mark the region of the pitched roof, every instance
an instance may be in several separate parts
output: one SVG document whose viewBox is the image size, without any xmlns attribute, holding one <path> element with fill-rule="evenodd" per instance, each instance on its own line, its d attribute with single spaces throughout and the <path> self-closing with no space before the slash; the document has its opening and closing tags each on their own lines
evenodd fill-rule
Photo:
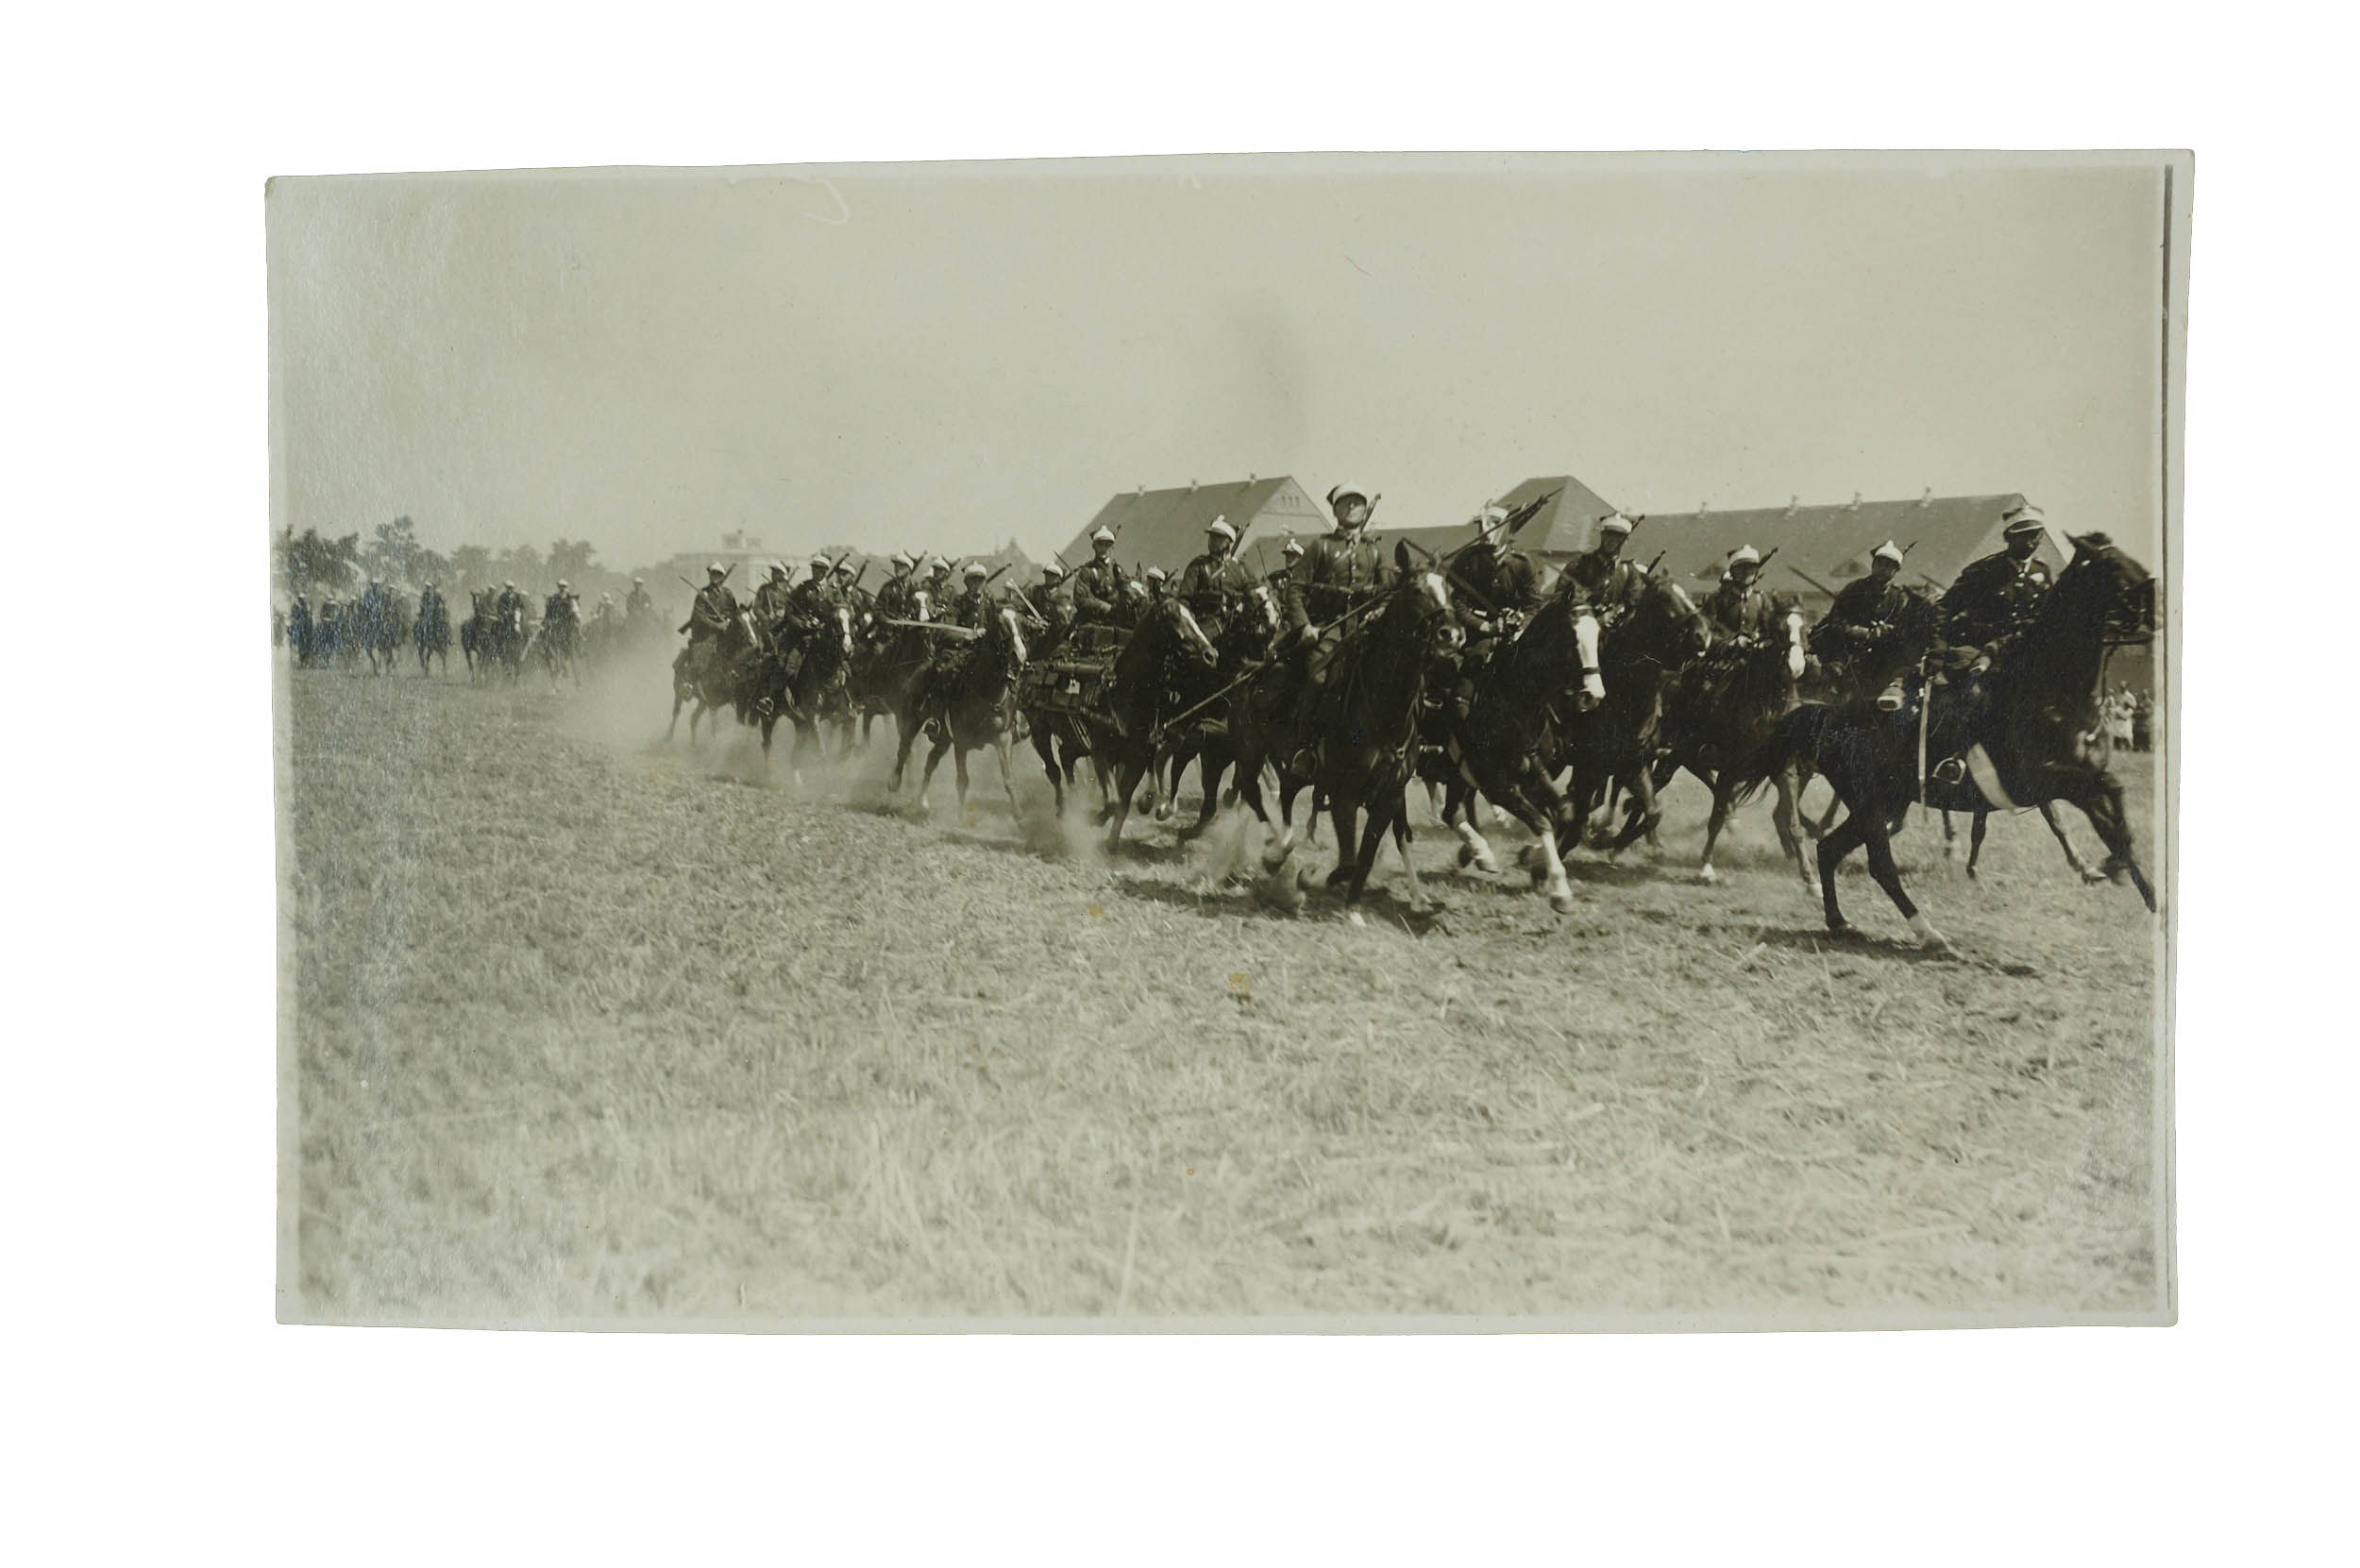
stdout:
<svg viewBox="0 0 2360 1568">
<path fill-rule="evenodd" d="M 1567 556 L 1586 551 L 1595 544 L 1598 522 L 1618 510 L 1574 476 L 1562 475 L 1526 479 L 1494 502 L 1511 513 L 1538 499 L 1542 502 L 1536 514 L 1514 531 L 1513 546 L 1534 555 Z"/>
<path fill-rule="evenodd" d="M 1115 495 L 1062 551 L 1068 565 L 1077 566 L 1092 553 L 1088 536 L 1103 525 L 1117 532 L 1116 558 L 1129 570 L 1158 565 L 1175 574 L 1205 548 L 1205 531 L 1218 515 L 1247 534 L 1244 547 L 1251 552 L 1268 539 L 1282 545 L 1289 534 L 1315 537 L 1328 531 L 1330 525 L 1323 511 L 1290 476 L 1136 492 Z"/>
<path fill-rule="evenodd" d="M 2002 548 L 2001 517 L 2025 498 L 2013 494 L 1826 505 L 1648 515 L 1641 519 L 1625 553 L 1644 565 L 1662 553 L 1662 566 L 1685 583 L 1716 582 L 1728 555 L 1749 543 L 1767 556 L 1774 548 L 1781 552 L 1769 567 L 1764 584 L 1782 591 L 1802 591 L 1812 578 L 1830 591 L 1867 572 L 1869 552 L 1889 538 L 1910 551 L 1903 580 L 1948 585 L 1966 563 Z M 2069 557 L 2069 548 L 2052 529 L 2038 553 L 2054 570 Z"/>
</svg>

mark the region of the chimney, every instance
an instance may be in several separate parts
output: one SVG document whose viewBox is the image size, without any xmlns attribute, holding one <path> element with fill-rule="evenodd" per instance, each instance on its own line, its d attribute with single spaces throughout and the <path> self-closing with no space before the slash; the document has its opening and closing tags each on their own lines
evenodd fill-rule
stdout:
<svg viewBox="0 0 2360 1568">
<path fill-rule="evenodd" d="M 1930 508 L 1933 492 L 1931 487 L 1926 487 L 1916 506 L 1920 509 Z"/>
<path fill-rule="evenodd" d="M 1862 493 L 1856 489 L 1848 509 L 1853 512 L 1858 512 L 1861 508 L 1863 503 Z"/>
</svg>

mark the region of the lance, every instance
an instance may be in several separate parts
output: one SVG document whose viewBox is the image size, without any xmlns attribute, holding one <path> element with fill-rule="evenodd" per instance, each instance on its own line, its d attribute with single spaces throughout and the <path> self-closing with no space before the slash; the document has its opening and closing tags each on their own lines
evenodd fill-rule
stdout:
<svg viewBox="0 0 2360 1568">
<path fill-rule="evenodd" d="M 1831 599 L 1837 597 L 1836 592 L 1807 573 L 1790 564 L 1789 570 L 1810 585 Z"/>
<path fill-rule="evenodd" d="M 949 637 L 958 641 L 974 641 L 983 634 L 979 630 L 958 626 L 954 623 L 888 618 L 884 624 L 898 628 L 918 630 Z"/>
</svg>

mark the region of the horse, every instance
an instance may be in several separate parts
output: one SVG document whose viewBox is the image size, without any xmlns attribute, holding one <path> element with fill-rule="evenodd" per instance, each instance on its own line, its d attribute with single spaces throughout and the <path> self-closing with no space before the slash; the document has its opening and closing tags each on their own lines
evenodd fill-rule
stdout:
<svg viewBox="0 0 2360 1568">
<path fill-rule="evenodd" d="M 969 781 L 967 753 L 987 744 L 995 750 L 1012 816 L 1016 810 L 1004 700 L 1025 666 L 1028 653 L 1016 609 L 1001 605 L 978 632 L 962 627 L 943 630 L 968 632 L 972 641 L 962 656 L 924 666 L 911 682 L 906 701 L 897 715 L 899 733 L 896 760 L 887 784 L 888 799 L 900 790 L 914 740 L 931 720 L 936 727 L 915 803 L 919 816 L 930 814 L 926 797 L 935 772 L 945 751 L 954 750 L 958 797 L 964 813 Z"/>
<path fill-rule="evenodd" d="M 1742 788 L 1770 782 L 1777 791 L 1773 820 L 1782 851 L 1808 886 L 1813 884 L 1811 864 L 1803 854 L 1795 822 L 1800 783 L 1794 767 L 1756 772 L 1780 719 L 1795 707 L 1808 665 L 1805 618 L 1794 602 L 1781 600 L 1773 634 L 1747 645 L 1725 646 L 1690 664 L 1675 677 L 1666 692 L 1664 723 L 1667 750 L 1653 767 L 1653 784 L 1659 792 L 1683 768 L 1713 792 L 1697 880 L 1711 885 L 1719 879 L 1712 863 L 1714 849 Z"/>
<path fill-rule="evenodd" d="M 2118 781 L 2092 757 L 2086 735 L 2096 721 L 2096 690 L 2110 632 L 2152 629 L 2152 579 L 2102 533 L 2070 537 L 2077 552 L 2024 629 L 2000 643 L 1981 691 L 1965 698 L 1929 680 L 1899 711 L 1799 708 L 1782 723 L 1774 745 L 1812 759 L 1843 801 L 1847 816 L 1818 846 L 1824 916 L 1830 932 L 1848 933 L 1838 901 L 1834 871 L 1852 850 L 1866 844 L 1871 872 L 1923 946 L 1947 951 L 1948 943 L 1910 900 L 1894 865 L 1889 836 L 1913 800 L 1951 811 L 2063 800 L 2082 808 L 2110 852 L 2102 868 L 2110 878 L 2129 878 L 2152 912 L 2155 895 L 2137 862 Z M 1933 636 L 1931 607 L 1913 598 L 1893 639 L 1923 653 Z M 1960 765 L 1923 771 L 1920 755 L 1955 759 Z"/>
<path fill-rule="evenodd" d="M 1105 625 L 1057 627 L 1036 651 L 1036 662 L 1019 703 L 1031 744 L 1053 787 L 1055 813 L 1062 818 L 1066 807 L 1065 795 L 1082 760 L 1090 759 L 1100 786 L 1102 807 L 1108 803 L 1104 772 L 1093 756 L 1093 727 L 1080 704 L 1068 700 L 1085 695 L 1087 683 L 1104 685 L 1122 645 L 1121 632 Z M 1062 664 L 1040 667 L 1061 650 L 1069 655 Z"/>
<path fill-rule="evenodd" d="M 578 621 L 568 617 L 554 617 L 544 621 L 532 642 L 554 692 L 562 676 L 580 685 L 581 628 Z"/>
<path fill-rule="evenodd" d="M 1524 824 L 1539 842 L 1530 861 L 1537 885 L 1543 887 L 1552 908 L 1563 914 L 1575 906 L 1558 836 L 1566 803 L 1552 781 L 1560 728 L 1574 716 L 1595 710 L 1607 698 L 1600 651 L 1599 619 L 1581 595 L 1560 591 L 1546 600 L 1525 627 L 1496 649 L 1477 673 L 1466 718 L 1448 731 L 1442 752 L 1452 767 L 1440 817 L 1459 836 L 1458 865 L 1496 873 L 1500 865 L 1475 823 L 1473 807 L 1477 791 Z"/>
<path fill-rule="evenodd" d="M 1357 612 L 1361 623 L 1348 631 L 1332 651 L 1325 688 L 1317 696 L 1306 729 L 1280 704 L 1291 702 L 1291 684 L 1284 661 L 1276 661 L 1251 680 L 1232 709 L 1238 789 L 1267 830 L 1271 822 L 1260 775 L 1266 760 L 1275 771 L 1282 835 L 1262 856 L 1275 901 L 1288 909 L 1300 904 L 1291 861 L 1295 847 L 1291 802 L 1305 787 L 1316 787 L 1326 801 L 1336 830 L 1339 861 L 1326 885 L 1344 889 L 1348 920 L 1364 925 L 1358 904 L 1380 841 L 1390 829 L 1404 858 L 1412 912 L 1424 913 L 1427 901 L 1408 858 L 1407 784 L 1413 772 L 1424 688 L 1437 643 L 1464 635 L 1451 613 L 1449 590 L 1441 571 L 1412 567 L 1406 541 L 1395 547 L 1397 580 Z M 1306 748 L 1316 764 L 1309 773 L 1295 770 Z"/>
<path fill-rule="evenodd" d="M 725 706 L 736 707 L 735 677 L 741 661 L 761 645 L 750 610 L 741 606 L 726 627 L 701 643 L 691 643 L 676 659 L 673 666 L 674 700 L 666 738 L 667 743 L 673 739 L 681 708 L 692 700 L 697 704 L 691 712 L 690 744 L 696 745 L 699 719 Z"/>
<path fill-rule="evenodd" d="M 826 614 L 791 627 L 778 649 L 760 660 L 766 671 L 775 672 L 771 687 L 754 709 L 762 738 L 764 768 L 767 771 L 774 729 L 783 712 L 795 729 L 795 744 L 789 760 L 795 784 L 801 787 L 802 762 L 809 748 L 820 744 L 819 724 L 842 702 L 847 673 L 853 649 L 852 613 L 848 605 L 829 605 Z M 739 703 L 741 717 L 750 712 L 748 705 Z"/>
<path fill-rule="evenodd" d="M 372 674 L 392 674 L 397 662 L 399 645 L 406 635 L 403 607 L 389 591 L 373 584 L 358 604 L 355 629 Z"/>
<path fill-rule="evenodd" d="M 451 639 L 447 611 L 441 599 L 436 599 L 425 603 L 413 627 L 413 641 L 422 678 L 431 673 L 431 661 L 438 657 L 442 660 L 446 678 L 447 674 L 447 653 Z"/>
<path fill-rule="evenodd" d="M 878 716 L 898 718 L 913 679 L 927 662 L 929 651 L 928 633 L 916 625 L 872 620 L 855 650 L 847 674 L 847 699 L 857 733 L 848 724 L 846 745 L 848 752 L 855 741 L 864 751 L 869 743 L 871 726 Z M 932 610 L 931 595 L 922 588 L 910 592 L 907 621 L 926 622 Z"/>
<path fill-rule="evenodd" d="M 1559 749 L 1551 763 L 1571 769 L 1566 790 L 1570 828 L 1579 831 L 1605 804 L 1610 784 L 1630 796 L 1629 814 L 1621 832 L 1605 844 L 1610 853 L 1619 852 L 1644 835 L 1652 837 L 1660 820 L 1653 779 L 1665 685 L 1672 676 L 1711 645 L 1710 624 L 1684 588 L 1665 573 L 1652 576 L 1622 621 L 1602 632 L 1600 655 L 1607 695 L 1603 701 L 1571 717 L 1559 732 Z"/>
<path fill-rule="evenodd" d="M 1107 686 L 1105 714 L 1088 724 L 1090 754 L 1103 781 L 1111 775 L 1114 791 L 1100 818 L 1107 826 L 1106 850 L 1115 851 L 1140 782 L 1154 770 L 1159 751 L 1161 715 L 1178 701 L 1173 695 L 1192 672 L 1204 676 L 1215 669 L 1219 654 L 1186 603 L 1174 596 L 1154 601 L 1117 655 Z"/>
<path fill-rule="evenodd" d="M 1167 820 L 1183 774 L 1190 761 L 1199 765 L 1202 794 L 1197 819 L 1179 828 L 1177 835 L 1184 844 L 1204 835 L 1223 800 L 1221 782 L 1237 758 L 1229 718 L 1229 704 L 1220 699 L 1270 661 L 1282 621 L 1275 597 L 1267 583 L 1258 583 L 1248 592 L 1243 611 L 1230 616 L 1215 644 L 1216 661 L 1208 680 L 1186 675 L 1179 684 L 1180 721 L 1166 727 L 1157 760 L 1158 783 L 1167 775 L 1170 782 L 1156 816 Z M 1225 803 L 1234 803 L 1238 793 L 1233 784 Z"/>
</svg>

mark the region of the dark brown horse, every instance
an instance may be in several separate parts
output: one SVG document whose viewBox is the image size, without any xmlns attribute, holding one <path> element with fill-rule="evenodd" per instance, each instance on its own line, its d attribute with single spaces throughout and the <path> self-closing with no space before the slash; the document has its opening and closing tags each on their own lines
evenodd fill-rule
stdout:
<svg viewBox="0 0 2360 1568">
<path fill-rule="evenodd" d="M 675 662 L 673 668 L 674 701 L 666 739 L 672 740 L 682 708 L 692 701 L 695 705 L 691 712 L 690 742 L 696 744 L 699 719 L 737 703 L 736 677 L 740 662 L 757 651 L 763 642 L 750 610 L 741 606 L 727 627 L 700 644 L 691 644 Z"/>
<path fill-rule="evenodd" d="M 868 747 L 871 724 L 878 716 L 896 718 L 905 703 L 911 683 L 927 663 L 930 647 L 927 632 L 915 623 L 926 622 L 936 608 L 927 589 L 912 590 L 904 623 L 872 622 L 859 641 L 847 674 L 846 694 L 854 728 L 848 728 L 847 746 Z"/>
<path fill-rule="evenodd" d="M 1202 795 L 1197 818 L 1177 831 L 1182 843 L 1197 838 L 1208 829 L 1222 801 L 1222 780 L 1237 758 L 1229 723 L 1231 695 L 1252 674 L 1269 662 L 1282 621 L 1274 595 L 1267 584 L 1256 584 L 1215 641 L 1216 663 L 1209 672 L 1185 671 L 1175 687 L 1174 719 L 1163 728 L 1155 772 L 1159 797 L 1155 810 L 1159 820 L 1168 819 L 1185 770 L 1191 762 L 1198 764 Z M 1232 784 L 1227 799 L 1234 804 L 1237 791 Z"/>
<path fill-rule="evenodd" d="M 1664 733 L 1667 751 L 1654 766 L 1654 784 L 1660 792 L 1681 768 L 1691 772 L 1713 793 L 1698 878 L 1709 885 L 1719 879 L 1712 863 L 1714 850 L 1741 790 L 1758 789 L 1765 781 L 1777 789 L 1773 820 L 1782 851 L 1806 883 L 1815 885 L 1796 830 L 1797 775 L 1791 764 L 1772 770 L 1765 750 L 1780 720 L 1797 705 L 1799 685 L 1808 668 L 1805 616 L 1792 602 L 1780 602 L 1771 635 L 1746 645 L 1724 647 L 1692 663 L 1676 677 L 1666 694 Z"/>
<path fill-rule="evenodd" d="M 1275 771 L 1282 835 L 1262 856 L 1273 884 L 1267 893 L 1287 908 L 1299 902 L 1292 858 L 1295 847 L 1292 802 L 1303 788 L 1315 787 L 1324 799 L 1336 830 L 1339 860 L 1326 884 L 1345 891 L 1347 919 L 1363 924 L 1357 906 L 1380 843 L 1390 830 L 1408 868 L 1406 788 L 1415 767 L 1418 722 L 1428 668 L 1439 642 L 1460 638 L 1444 577 L 1436 569 L 1412 567 L 1406 543 L 1395 545 L 1397 580 L 1361 613 L 1332 651 L 1325 687 L 1313 704 L 1306 731 L 1298 733 L 1290 671 L 1278 661 L 1248 683 L 1231 710 L 1239 791 L 1267 829 L 1271 821 L 1260 776 L 1266 761 Z M 1425 895 L 1411 868 L 1408 869 L 1411 911 L 1425 908 Z M 1307 749 L 1317 765 L 1311 773 L 1296 772 Z"/>
<path fill-rule="evenodd" d="M 968 753 L 987 745 L 996 754 L 1012 816 L 1016 809 L 1009 751 L 1012 714 L 1008 698 L 1027 661 L 1027 650 L 1017 610 L 1002 605 L 978 633 L 963 628 L 947 628 L 940 633 L 965 630 L 972 640 L 964 652 L 929 663 L 913 680 L 906 701 L 898 715 L 899 735 L 896 759 L 887 786 L 888 798 L 900 790 L 915 738 L 932 721 L 936 725 L 915 802 L 919 815 L 928 815 L 927 794 L 933 775 L 946 750 L 954 750 L 959 802 L 964 814 L 969 780 Z"/>
<path fill-rule="evenodd" d="M 735 704 L 742 719 L 759 726 L 765 771 L 767 775 L 774 731 L 782 716 L 789 720 L 796 733 L 789 764 L 795 785 L 801 786 L 803 764 L 812 748 L 820 744 L 819 723 L 843 701 L 842 693 L 853 649 L 851 610 L 837 604 L 823 615 L 784 620 L 772 632 L 767 648 L 741 661 L 735 679 Z"/>
<path fill-rule="evenodd" d="M 1654 575 L 1622 621 L 1605 632 L 1599 648 L 1607 695 L 1603 702 L 1570 718 L 1559 732 L 1561 745 L 1554 761 L 1570 769 L 1567 791 L 1571 823 L 1584 826 L 1605 807 L 1610 787 L 1617 785 L 1630 798 L 1627 821 L 1607 847 L 1619 852 L 1644 835 L 1652 835 L 1660 819 L 1653 779 L 1665 687 L 1675 674 L 1711 644 L 1710 625 L 1685 590 L 1667 574 Z"/>
<path fill-rule="evenodd" d="M 1102 817 L 1108 826 L 1106 849 L 1116 850 L 1136 792 L 1156 762 L 1162 716 L 1177 711 L 1175 692 L 1191 679 L 1210 674 L 1217 663 L 1217 652 L 1188 606 L 1176 597 L 1154 600 L 1118 655 L 1107 689 L 1105 713 L 1089 723 L 1090 754 L 1104 780 L 1112 784 L 1112 796 Z"/>
<path fill-rule="evenodd" d="M 2152 911 L 2155 896 L 2136 860 L 2120 785 L 2086 742 L 2097 714 L 2096 691 L 2110 633 L 2152 627 L 2152 579 L 2102 533 L 2074 538 L 2077 553 L 2024 630 L 2001 644 L 1978 695 L 1926 683 L 1897 713 L 1858 704 L 1842 709 L 1802 706 L 1781 723 L 1775 746 L 1809 758 L 1835 789 L 1848 814 L 1818 845 L 1822 900 L 1830 931 L 1848 932 L 1837 897 L 1835 870 L 1853 849 L 1865 845 L 1875 878 L 1924 946 L 1947 948 L 1901 885 L 1890 848 L 1890 835 L 1913 800 L 1949 811 L 2064 801 L 2081 807 L 2110 851 L 2105 872 L 2131 880 Z M 1913 595 L 1893 639 L 1923 652 L 1933 635 L 1931 607 Z M 1960 762 L 1921 771 L 1920 757 Z"/>
<path fill-rule="evenodd" d="M 1553 780 L 1561 730 L 1575 717 L 1596 709 L 1608 697 L 1600 657 L 1601 628 L 1594 613 L 1579 594 L 1557 593 L 1544 601 L 1531 621 L 1496 651 L 1478 674 L 1466 719 L 1450 729 L 1443 749 L 1455 771 L 1447 781 L 1441 818 L 1461 838 L 1458 864 L 1493 873 L 1500 864 L 1474 820 L 1475 796 L 1478 791 L 1523 824 L 1539 841 L 1527 864 L 1553 908 L 1564 913 L 1575 905 L 1558 835 L 1566 805 Z"/>
</svg>

